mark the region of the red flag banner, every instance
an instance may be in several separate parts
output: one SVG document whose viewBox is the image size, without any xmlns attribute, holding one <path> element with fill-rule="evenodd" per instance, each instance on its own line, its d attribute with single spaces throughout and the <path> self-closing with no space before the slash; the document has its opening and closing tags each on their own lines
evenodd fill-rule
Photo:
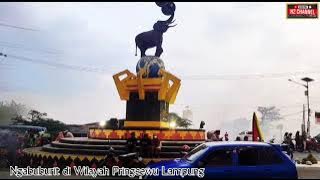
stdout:
<svg viewBox="0 0 320 180">
<path fill-rule="evenodd" d="M 255 112 L 253 113 L 252 128 L 252 141 L 264 141 L 264 140 L 260 127 L 258 119 Z"/>
<path fill-rule="evenodd" d="M 314 123 L 319 124 L 320 124 L 320 112 L 315 112 L 315 120 L 316 122 Z"/>
</svg>

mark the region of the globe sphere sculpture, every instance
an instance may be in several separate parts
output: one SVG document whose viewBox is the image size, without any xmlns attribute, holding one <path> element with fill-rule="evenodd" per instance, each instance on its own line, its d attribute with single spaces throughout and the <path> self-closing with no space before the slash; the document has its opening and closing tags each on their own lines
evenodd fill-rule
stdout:
<svg viewBox="0 0 320 180">
<path fill-rule="evenodd" d="M 136 68 L 136 72 L 137 74 L 143 69 L 145 69 L 145 73 L 141 76 L 144 78 L 156 78 L 161 77 L 160 73 L 159 73 L 161 69 L 165 69 L 163 61 L 158 57 L 154 56 L 145 56 L 141 57 L 137 64 Z"/>
</svg>

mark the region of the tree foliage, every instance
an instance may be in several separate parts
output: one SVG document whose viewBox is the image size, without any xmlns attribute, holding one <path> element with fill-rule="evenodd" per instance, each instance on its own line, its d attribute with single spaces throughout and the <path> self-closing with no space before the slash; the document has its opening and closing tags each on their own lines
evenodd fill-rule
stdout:
<svg viewBox="0 0 320 180">
<path fill-rule="evenodd" d="M 62 121 L 55 120 L 51 118 L 43 118 L 35 120 L 29 121 L 24 119 L 16 118 L 14 124 L 20 124 L 25 125 L 38 126 L 45 127 L 47 128 L 47 132 L 53 135 L 55 135 L 59 133 L 60 131 L 64 131 L 64 130 L 68 129 L 67 125 L 61 122 Z"/>
<path fill-rule="evenodd" d="M 48 132 L 49 133 L 55 135 L 59 132 L 68 129 L 67 125 L 61 122 L 62 121 L 55 120 L 51 118 L 47 118 L 44 116 L 47 116 L 47 113 L 42 113 L 36 110 L 30 110 L 28 114 L 30 116 L 27 118 L 25 118 L 21 116 L 17 116 L 13 118 L 13 124 L 27 125 L 36 126 L 46 127 Z"/>
<path fill-rule="evenodd" d="M 171 121 L 175 121 L 177 126 L 178 127 L 187 128 L 191 126 L 192 125 L 192 121 L 188 119 L 183 118 L 181 117 L 176 113 L 171 112 L 170 114 L 169 112 L 168 118 L 169 122 Z"/>
<path fill-rule="evenodd" d="M 32 121 L 36 120 L 43 119 L 44 116 L 47 116 L 47 113 L 42 113 L 36 110 L 33 110 L 33 109 L 29 111 L 28 114 L 30 117 L 29 117 Z"/>
<path fill-rule="evenodd" d="M 27 110 L 26 106 L 22 104 L 16 102 L 12 100 L 10 103 L 6 102 L 0 101 L 0 125 L 7 125 L 12 123 L 11 120 L 13 118 L 18 116 L 22 116 L 26 114 Z"/>
<path fill-rule="evenodd" d="M 257 110 L 261 113 L 261 119 L 262 123 L 273 121 L 277 121 L 282 119 L 282 118 L 280 114 L 280 109 L 276 108 L 275 106 L 265 107 L 259 106 Z"/>
<path fill-rule="evenodd" d="M 32 110 L 28 111 L 28 108 L 24 105 L 16 102 L 12 100 L 10 103 L 0 101 L 0 125 L 7 125 L 11 124 L 18 125 L 26 125 L 37 126 L 46 127 L 49 133 L 53 134 L 57 134 L 59 132 L 67 129 L 68 128 L 66 124 L 62 123 L 61 121 L 55 120 L 51 118 L 47 118 L 47 113 L 32 109 Z"/>
</svg>

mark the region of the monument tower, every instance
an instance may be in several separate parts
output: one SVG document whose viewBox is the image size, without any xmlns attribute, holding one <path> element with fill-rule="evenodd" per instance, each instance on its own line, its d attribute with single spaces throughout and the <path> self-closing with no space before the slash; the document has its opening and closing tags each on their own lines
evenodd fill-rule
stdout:
<svg viewBox="0 0 320 180">
<path fill-rule="evenodd" d="M 167 120 L 167 116 L 169 112 L 169 104 L 174 103 L 180 86 L 180 79 L 165 70 L 164 62 L 160 57 L 163 52 L 162 43 L 163 39 L 163 35 L 169 28 L 174 27 L 173 20 L 176 7 L 173 2 L 157 2 L 156 4 L 160 7 L 164 15 L 170 16 L 167 20 L 161 21 L 157 21 L 153 26 L 153 30 L 152 30 L 138 34 L 135 39 L 136 47 L 136 57 L 137 55 L 137 48 L 139 48 L 141 57 L 136 66 L 136 75 L 126 70 L 119 73 L 113 76 L 119 94 L 121 99 L 126 101 L 126 119 L 124 125 L 125 128 L 157 128 L 155 129 L 164 128 L 170 128 Z M 155 55 L 146 55 L 146 49 L 156 47 Z M 126 76 L 122 80 L 121 79 L 122 76 Z"/>
<path fill-rule="evenodd" d="M 197 129 L 180 129 L 176 127 L 169 126 L 168 117 L 170 104 L 174 103 L 181 85 L 181 80 L 176 76 L 165 69 L 165 64 L 161 57 L 164 50 L 162 46 L 163 39 L 163 35 L 169 29 L 175 27 L 174 20 L 176 7 L 173 2 L 156 2 L 156 5 L 161 8 L 162 13 L 168 17 L 166 20 L 159 20 L 153 24 L 153 29 L 139 34 L 135 37 L 136 49 L 135 55 L 138 56 L 138 48 L 140 51 L 140 56 L 136 65 L 136 72 L 132 73 L 127 69 L 116 74 L 113 77 L 119 95 L 121 100 L 126 101 L 126 111 L 124 125 L 122 129 L 100 128 L 91 128 L 89 131 L 89 138 L 115 140 L 123 140 L 131 137 L 133 131 L 139 138 L 146 134 L 151 137 L 156 136 L 163 141 L 171 141 L 175 142 L 182 141 L 205 141 L 205 131 Z M 146 55 L 147 49 L 156 48 L 155 55 Z"/>
</svg>

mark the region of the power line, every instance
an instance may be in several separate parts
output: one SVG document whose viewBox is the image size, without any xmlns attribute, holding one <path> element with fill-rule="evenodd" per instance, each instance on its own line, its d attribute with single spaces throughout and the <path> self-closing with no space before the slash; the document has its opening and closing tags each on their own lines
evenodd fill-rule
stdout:
<svg viewBox="0 0 320 180">
<path fill-rule="evenodd" d="M 0 23 L 0 27 L 1 26 L 12 28 L 24 30 L 31 31 L 40 31 L 35 29 L 23 27 L 14 25 L 12 25 L 4 23 Z"/>
<path fill-rule="evenodd" d="M 213 106 L 244 106 L 249 107 L 253 109 L 256 109 L 262 105 L 246 104 L 231 104 L 219 103 L 221 104 L 215 103 L 217 104 L 209 103 L 204 103 L 200 104 L 188 103 L 182 104 L 184 103 L 178 103 L 176 104 L 172 104 L 172 106 L 181 107 L 189 106 L 195 108 L 200 108 L 209 107 L 209 108 Z M 272 105 L 281 110 L 292 109 L 296 109 L 300 107 L 301 107 L 302 103 L 300 104 L 294 104 L 282 106 L 280 105 Z M 267 105 L 263 105 L 261 106 L 265 106 Z"/>
<path fill-rule="evenodd" d="M 19 56 L 12 55 L 8 54 L 5 55 L 9 58 L 13 58 L 17 60 L 29 62 L 39 64 L 51 66 L 57 68 L 61 68 L 73 70 L 85 72 L 106 73 L 105 72 L 107 71 L 102 69 L 97 68 L 81 66 L 65 64 L 63 63 L 59 63 L 50 61 L 38 60 L 30 58 Z M 1 53 L 0 55 L 1 57 Z"/>
<path fill-rule="evenodd" d="M 28 51 L 38 52 L 49 53 L 47 54 L 61 55 L 62 53 L 57 50 L 51 49 L 37 49 L 26 47 L 23 46 L 23 45 L 11 43 L 3 41 L 0 41 L 0 46 L 3 47 L 11 48 L 16 49 L 20 49 Z"/>
<path fill-rule="evenodd" d="M 292 113 L 280 116 L 282 117 L 286 117 L 295 115 L 303 113 L 303 111 L 299 111 L 299 112 Z"/>
<path fill-rule="evenodd" d="M 268 73 L 262 74 L 249 74 L 227 75 L 200 75 L 182 76 L 183 81 L 184 80 L 234 80 L 253 79 L 276 78 L 282 78 L 290 76 L 295 76 L 309 74 L 319 74 L 320 72 L 320 71 L 316 71 L 304 72 L 298 71 L 296 72 L 272 73 L 266 74 Z M 54 62 L 50 61 L 38 60 L 30 58 L 19 56 L 4 54 L 0 52 L 0 55 L 7 56 L 18 60 L 31 62 L 32 63 L 42 64 L 55 67 L 58 68 L 62 68 L 81 71 L 88 72 L 92 72 L 103 73 L 107 71 L 102 69 L 91 67 L 72 65 L 61 63 Z"/>
<path fill-rule="evenodd" d="M 320 74 L 320 71 L 313 71 L 307 72 L 295 71 L 297 72 L 293 72 L 275 73 L 271 73 L 251 74 L 247 74 L 229 75 L 198 75 L 182 76 L 181 78 L 184 80 L 236 80 L 253 79 L 257 79 L 276 78 L 280 78 L 292 76 L 296 76 L 308 74 Z"/>
</svg>

